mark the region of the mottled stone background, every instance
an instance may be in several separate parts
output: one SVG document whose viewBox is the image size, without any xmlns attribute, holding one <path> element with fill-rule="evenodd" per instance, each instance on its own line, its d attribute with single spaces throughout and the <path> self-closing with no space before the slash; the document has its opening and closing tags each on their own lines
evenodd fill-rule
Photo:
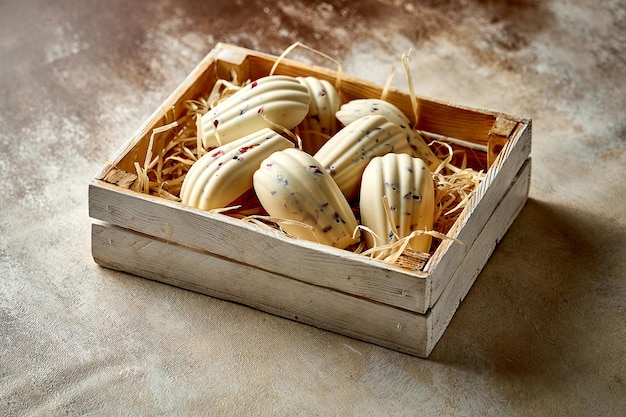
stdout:
<svg viewBox="0 0 626 417">
<path fill-rule="evenodd" d="M 624 181 L 626 138 L 626 4 L 623 0 L 401 1 L 165 1 L 26 0 L 0 3 L 0 415 L 286 415 L 395 416 L 418 415 L 501 416 L 622 416 L 626 407 L 626 188 Z M 113 154 L 218 41 L 278 54 L 297 40 L 338 58 L 345 72 L 383 84 L 392 66 L 398 69 L 393 85 L 406 88 L 400 57 L 411 48 L 411 71 L 419 95 L 533 117 L 533 175 L 529 202 L 495 252 L 427 361 L 258 312 L 252 309 L 98 267 L 91 259 L 86 186 L 105 160 Z M 317 58 L 296 50 L 293 57 L 308 62 Z"/>
</svg>

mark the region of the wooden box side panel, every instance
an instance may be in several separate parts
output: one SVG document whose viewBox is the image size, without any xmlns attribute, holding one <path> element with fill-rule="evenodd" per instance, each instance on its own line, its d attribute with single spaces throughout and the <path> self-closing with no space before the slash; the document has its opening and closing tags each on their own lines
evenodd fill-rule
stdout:
<svg viewBox="0 0 626 417">
<path fill-rule="evenodd" d="M 493 213 L 467 252 L 461 264 L 452 276 L 450 281 L 431 310 L 432 320 L 432 336 L 429 340 L 428 352 L 430 352 L 444 332 L 459 306 L 490 257 L 499 242 L 504 236 L 526 203 L 529 190 L 531 175 L 531 160 L 527 160 L 504 197 L 498 204 Z"/>
<path fill-rule="evenodd" d="M 94 258 L 100 265 L 198 292 L 218 298 L 243 304 L 259 310 L 396 350 L 425 358 L 429 334 L 428 317 L 291 279 L 213 255 L 113 226 L 94 224 L 92 228 L 92 251 Z"/>
<path fill-rule="evenodd" d="M 499 114 L 485 110 L 481 111 L 430 99 L 418 96 L 417 101 L 418 114 L 417 129 L 478 144 L 487 145 L 489 133 Z M 340 80 L 339 88 L 344 101 L 360 98 L 381 98 L 384 87 L 358 78 L 343 74 Z M 336 85 L 337 77 L 337 72 L 320 67 L 310 66 L 287 59 L 277 66 L 274 73 L 293 76 L 315 76 L 329 81 Z M 250 77 L 256 78 L 269 74 L 277 58 L 270 55 L 253 52 L 230 46 L 229 48 L 238 49 L 248 54 Z M 395 89 L 390 89 L 385 99 L 397 105 L 414 123 L 414 113 L 410 96 L 406 92 Z"/>
<path fill-rule="evenodd" d="M 199 64 L 181 84 L 141 127 L 97 178 L 102 179 L 112 167 L 131 173 L 135 172 L 134 162 L 142 164 L 145 160 L 149 142 L 154 130 L 181 119 L 185 110 L 184 101 L 207 96 L 219 78 L 241 81 L 258 78 L 269 73 L 276 61 L 276 57 L 227 44 L 218 44 Z M 490 146 L 490 134 L 498 119 L 504 117 L 513 121 L 521 122 L 519 118 L 485 110 L 472 109 L 420 97 L 416 97 L 418 108 L 418 116 L 417 129 L 475 144 L 485 148 Z M 343 75 L 340 87 L 345 100 L 366 97 L 381 97 L 383 87 L 354 77 Z M 336 82 L 338 72 L 318 67 L 313 67 L 289 60 L 283 60 L 277 67 L 275 73 L 296 76 L 314 76 Z M 393 89 L 388 92 L 387 99 L 397 105 L 404 113 L 413 119 L 413 110 L 410 96 L 404 92 Z M 173 136 L 172 130 L 154 135 L 153 154 L 157 154 Z M 477 169 L 487 168 L 487 157 L 481 152 L 469 152 L 470 162 Z"/>
<path fill-rule="evenodd" d="M 476 193 L 470 200 L 468 205 L 449 233 L 451 237 L 457 239 L 460 243 L 450 240 L 444 240 L 435 252 L 426 266 L 425 271 L 430 272 L 432 276 L 430 297 L 428 301 L 430 308 L 435 304 L 452 278 L 463 263 L 463 259 L 468 256 L 468 252 L 473 246 L 480 233 L 518 174 L 521 167 L 529 157 L 531 144 L 531 123 L 519 124 L 518 128 L 512 133 L 513 137 L 507 142 L 494 164 L 487 173 L 485 178 L 481 183 Z"/>
<path fill-rule="evenodd" d="M 268 75 L 277 59 L 273 56 L 227 44 L 218 44 L 200 63 L 181 84 L 153 114 L 116 156 L 111 165 L 128 172 L 135 172 L 134 162 L 144 163 L 147 151 L 149 140 L 154 130 L 180 119 L 185 110 L 184 101 L 208 96 L 218 78 L 242 82 Z M 431 133 L 485 146 L 489 144 L 489 134 L 500 114 L 491 111 L 472 109 L 420 97 L 416 97 L 419 111 L 416 128 Z M 345 74 L 341 78 L 340 90 L 345 101 L 357 98 L 370 97 L 380 97 L 384 87 Z M 295 76 L 313 76 L 335 82 L 337 78 L 337 73 L 328 69 L 315 67 L 289 60 L 283 60 L 274 73 Z M 412 120 L 413 112 L 410 96 L 402 91 L 392 89 L 388 92 L 387 99 L 395 104 Z M 172 132 L 167 132 L 154 135 L 153 154 L 157 154 L 172 137 Z M 486 168 L 486 163 L 481 162 L 477 169 Z M 484 159 L 481 152 L 477 152 L 479 159 Z M 104 174 L 97 176 L 102 179 Z"/>
<path fill-rule="evenodd" d="M 90 217 L 155 237 L 202 250 L 274 273 L 319 286 L 333 289 L 412 311 L 423 312 L 429 286 L 427 275 L 418 271 L 411 272 L 353 253 L 298 239 L 290 238 L 273 229 L 263 229 L 223 215 L 190 208 L 177 203 L 123 189 L 95 179 L 89 186 L 89 201 Z"/>
</svg>

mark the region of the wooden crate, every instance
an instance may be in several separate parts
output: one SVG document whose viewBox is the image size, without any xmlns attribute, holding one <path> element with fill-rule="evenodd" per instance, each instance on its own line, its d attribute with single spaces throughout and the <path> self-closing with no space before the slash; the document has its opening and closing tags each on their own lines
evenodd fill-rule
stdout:
<svg viewBox="0 0 626 417">
<path fill-rule="evenodd" d="M 478 145 L 473 164 L 489 167 L 477 191 L 448 234 L 456 240 L 443 240 L 422 270 L 413 271 L 347 251 L 288 237 L 278 231 L 266 230 L 223 214 L 215 214 L 191 208 L 177 202 L 129 190 L 135 171 L 134 162 L 144 162 L 152 130 L 180 118 L 184 110 L 183 102 L 208 93 L 218 78 L 256 79 L 269 73 L 277 57 L 225 44 L 218 44 L 89 184 L 89 214 L 95 220 L 92 229 L 92 253 L 95 261 L 103 266 L 249 306 L 273 314 L 421 357 L 427 357 L 443 333 L 458 307 L 498 243 L 525 204 L 530 182 L 531 121 L 524 118 L 419 98 L 420 117 L 417 129 Z M 341 87 L 344 98 L 380 97 L 383 87 L 343 75 Z M 284 60 L 274 73 L 296 76 L 313 75 L 334 82 L 336 75 L 333 71 Z M 391 90 L 386 98 L 408 114 L 412 114 L 411 99 L 405 92 Z M 159 139 L 152 143 L 156 153 L 167 139 Z"/>
</svg>

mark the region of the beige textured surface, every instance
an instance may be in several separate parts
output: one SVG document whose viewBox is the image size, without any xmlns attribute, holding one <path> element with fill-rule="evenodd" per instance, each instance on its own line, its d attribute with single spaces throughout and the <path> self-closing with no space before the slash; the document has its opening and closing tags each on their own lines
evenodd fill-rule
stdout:
<svg viewBox="0 0 626 417">
<path fill-rule="evenodd" d="M 620 0 L 520 1 L 512 3 L 497 0 L 406 3 L 397 1 L 323 2 L 164 1 L 28 1 L 0 2 L 0 175 L 2 186 L 0 226 L 0 415 L 315 415 L 402 416 L 406 415 L 495 416 L 622 416 L 626 408 L 626 190 L 623 174 L 626 163 L 626 4 Z M 413 47 L 411 68 L 421 95 L 533 117 L 533 179 L 529 202 L 493 255 L 429 359 L 422 360 L 201 295 L 100 268 L 91 261 L 87 192 L 87 181 L 218 40 L 278 54 L 296 39 L 338 57 L 346 72 L 383 83 L 392 64 L 398 68 L 395 85 L 406 86 L 398 58 Z"/>
</svg>

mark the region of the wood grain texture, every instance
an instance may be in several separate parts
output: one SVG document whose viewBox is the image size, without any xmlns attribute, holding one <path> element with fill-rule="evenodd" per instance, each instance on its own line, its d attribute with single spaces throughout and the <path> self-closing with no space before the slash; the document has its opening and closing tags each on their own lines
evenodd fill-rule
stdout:
<svg viewBox="0 0 626 417">
<path fill-rule="evenodd" d="M 417 356 L 425 356 L 428 336 L 427 326 L 428 317 L 303 282 L 236 262 L 201 251 L 110 225 L 94 224 L 92 228 L 92 253 L 95 261 L 100 265 L 205 294 L 214 297 L 243 304 L 276 315 Z"/>
<path fill-rule="evenodd" d="M 522 167 L 504 197 L 497 205 L 493 213 L 467 252 L 463 260 L 451 278 L 449 283 L 442 292 L 438 300 L 432 308 L 432 336 L 427 350 L 430 352 L 444 332 L 462 301 L 468 293 L 474 282 L 489 259 L 497 245 L 504 236 L 527 201 L 531 176 L 531 160 L 527 160 Z"/>
<path fill-rule="evenodd" d="M 126 190 L 94 179 L 89 188 L 90 217 L 152 236 L 207 251 L 216 255 L 317 285 L 334 289 L 405 309 L 418 312 L 427 296 L 427 275 L 419 271 L 413 272 L 347 251 L 288 237 L 277 231 L 263 229 L 220 214 L 213 214 L 147 195 Z"/>
<path fill-rule="evenodd" d="M 522 166 L 530 154 L 531 142 L 531 130 L 530 121 L 528 124 L 520 125 L 517 132 L 513 133 L 515 137 L 507 143 L 479 186 L 475 194 L 470 200 L 466 208 L 448 234 L 463 243 L 461 244 L 451 240 L 443 241 L 426 266 L 425 271 L 432 274 L 432 290 L 428 302 L 429 308 L 434 305 L 469 251 L 495 208 L 500 202 Z"/>
<path fill-rule="evenodd" d="M 432 310 L 424 314 L 418 314 L 295 279 L 192 248 L 111 225 L 97 224 L 92 225 L 92 253 L 95 261 L 103 266 L 252 307 L 259 310 L 420 357 L 427 357 L 438 341 L 487 260 L 525 203 L 530 182 L 531 162 L 527 161 L 471 248 L 439 300 Z"/>
</svg>

